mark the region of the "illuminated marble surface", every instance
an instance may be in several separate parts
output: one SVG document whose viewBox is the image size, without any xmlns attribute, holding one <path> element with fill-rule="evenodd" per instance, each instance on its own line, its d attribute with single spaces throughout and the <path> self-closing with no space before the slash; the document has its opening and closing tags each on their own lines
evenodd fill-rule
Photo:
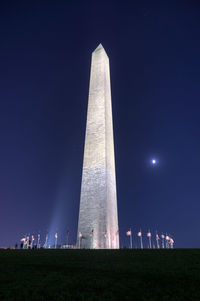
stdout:
<svg viewBox="0 0 200 301">
<path fill-rule="evenodd" d="M 116 188 L 114 149 L 113 136 L 112 108 L 111 101 L 109 59 L 101 43 L 92 54 L 89 95 L 86 130 L 84 156 L 82 176 L 81 192 L 79 216 L 78 229 L 77 246 L 81 248 L 89 248 L 102 249 L 119 248 L 118 222 Z"/>
</svg>

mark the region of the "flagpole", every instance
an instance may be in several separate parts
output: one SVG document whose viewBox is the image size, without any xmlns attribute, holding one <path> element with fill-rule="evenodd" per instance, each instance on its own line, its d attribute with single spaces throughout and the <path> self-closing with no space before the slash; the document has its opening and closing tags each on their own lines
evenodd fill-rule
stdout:
<svg viewBox="0 0 200 301">
<path fill-rule="evenodd" d="M 149 237 L 149 242 L 150 250 L 152 248 L 151 243 L 151 237 Z"/>
<path fill-rule="evenodd" d="M 159 242 L 157 238 L 156 242 L 157 240 L 157 249 L 159 249 Z"/>
<path fill-rule="evenodd" d="M 130 247 L 132 250 L 132 232 L 130 228 Z"/>
<path fill-rule="evenodd" d="M 31 249 L 33 249 L 34 245 L 34 235 L 32 235 L 31 245 Z"/>
<path fill-rule="evenodd" d="M 24 237 L 19 241 L 22 241 L 23 243 L 23 250 L 25 248 L 25 244 L 26 236 Z"/>
<path fill-rule="evenodd" d="M 142 237 L 142 233 L 141 228 L 140 230 L 137 234 L 138 238 L 139 236 L 140 242 L 140 248 L 143 249 L 143 242 Z"/>
<path fill-rule="evenodd" d="M 141 236 L 140 237 L 141 249 L 143 249 L 143 242 L 141 229 L 140 228 Z"/>
<path fill-rule="evenodd" d="M 57 247 L 57 238 L 58 236 L 56 231 L 55 238 L 55 250 Z"/>
<path fill-rule="evenodd" d="M 151 234 L 150 229 L 147 234 L 147 235 L 149 239 L 149 248 L 151 249 L 152 248 L 151 241 Z"/>
<path fill-rule="evenodd" d="M 26 239 L 26 249 L 28 249 L 29 243 L 29 236 L 27 236 Z"/>
<path fill-rule="evenodd" d="M 174 240 L 170 237 L 170 248 L 173 249 Z"/>
<path fill-rule="evenodd" d="M 159 242 L 159 236 L 156 230 L 156 237 L 157 249 L 161 248 L 160 247 Z"/>
<path fill-rule="evenodd" d="M 45 245 L 45 250 L 48 246 L 48 233 L 46 234 Z"/>
<path fill-rule="evenodd" d="M 168 239 L 169 241 L 169 237 L 166 233 L 165 240 L 166 238 L 166 248 L 169 249 L 169 244 Z"/>
<path fill-rule="evenodd" d="M 26 249 L 27 247 L 27 234 L 25 234 L 24 244 L 23 245 L 23 249 Z"/>
<path fill-rule="evenodd" d="M 39 250 L 40 246 L 40 232 L 38 235 L 37 247 Z"/>
<path fill-rule="evenodd" d="M 66 239 L 67 249 L 68 247 L 68 241 L 69 231 L 67 231 L 66 234 Z"/>
<path fill-rule="evenodd" d="M 82 236 L 83 236 L 81 232 L 79 232 L 78 236 L 79 234 L 79 249 L 81 249 L 81 242 Z"/>
<path fill-rule="evenodd" d="M 93 249 L 93 234 L 94 230 L 93 229 L 90 233 L 91 241 L 91 249 Z"/>
<path fill-rule="evenodd" d="M 163 234 L 161 235 L 162 241 L 162 247 L 164 250 L 165 246 L 164 241 L 165 236 Z"/>
</svg>

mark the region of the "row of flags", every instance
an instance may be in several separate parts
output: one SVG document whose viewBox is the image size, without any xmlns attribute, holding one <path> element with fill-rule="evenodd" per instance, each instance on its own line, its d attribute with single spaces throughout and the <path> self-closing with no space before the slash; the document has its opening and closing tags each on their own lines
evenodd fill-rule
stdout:
<svg viewBox="0 0 200 301">
<path fill-rule="evenodd" d="M 174 240 L 170 235 L 166 234 L 158 234 L 156 230 L 156 232 L 154 236 L 149 230 L 147 233 L 143 234 L 141 230 L 138 232 L 134 234 L 132 230 L 130 229 L 126 232 L 126 236 L 128 236 L 130 241 L 130 248 L 133 248 L 133 238 L 135 241 L 135 235 L 139 238 L 140 244 L 140 248 L 143 249 L 144 247 L 144 243 L 143 241 L 145 236 L 147 237 L 148 241 L 147 247 L 151 249 L 152 248 L 168 248 L 173 248 L 174 244 Z M 55 238 L 54 245 L 49 246 L 48 236 L 48 232 L 45 237 L 45 241 L 43 245 L 41 243 L 41 239 L 40 232 L 37 236 L 31 235 L 25 235 L 21 240 L 24 249 L 35 248 L 57 248 L 58 244 L 57 245 L 58 239 L 58 232 L 55 232 Z M 78 234 L 79 238 L 78 247 L 80 247 L 81 241 L 84 237 L 81 231 Z M 93 239 L 94 230 L 89 231 L 89 236 Z M 69 230 L 66 233 L 66 244 L 68 245 Z M 107 236 L 107 232 L 106 231 L 101 234 L 105 237 L 106 240 Z M 119 230 L 117 230 L 115 234 L 119 236 Z"/>
<path fill-rule="evenodd" d="M 162 234 L 160 235 L 156 232 L 155 236 L 153 238 L 152 232 L 151 234 L 150 229 L 146 234 L 146 235 L 148 239 L 148 243 L 147 247 L 151 249 L 152 247 L 155 248 L 168 248 L 166 249 L 175 247 L 174 246 L 174 240 L 171 236 Z M 135 234 L 137 235 L 135 236 L 139 237 L 140 241 L 140 248 L 143 249 L 144 247 L 143 242 L 143 238 L 144 236 L 141 230 Z M 126 235 L 130 237 L 130 247 L 132 250 L 133 246 L 133 234 L 131 229 L 129 229 L 126 233 Z M 83 232 L 79 232 L 79 246 L 80 248 L 81 239 L 85 238 L 84 237 L 82 233 Z M 93 229 L 90 233 L 90 237 L 94 236 L 93 235 L 94 231 Z M 106 239 L 107 236 L 107 232 L 103 232 L 102 234 L 103 234 Z M 119 231 L 120 230 L 116 231 L 116 235 L 119 235 Z M 154 239 L 155 237 L 156 244 L 154 244 Z"/>
<path fill-rule="evenodd" d="M 150 230 L 146 233 L 146 235 L 148 239 L 148 248 L 152 248 L 152 239 L 155 238 L 156 242 L 156 246 L 153 241 L 153 248 L 168 248 L 166 249 L 175 247 L 174 246 L 174 239 L 170 236 L 168 234 L 164 235 L 163 233 L 159 235 L 157 232 L 157 230 L 155 235 L 154 238 Z M 135 234 L 140 238 L 140 248 L 143 249 L 143 234 L 141 230 Z M 130 248 L 132 248 L 132 238 L 133 234 L 131 229 L 126 232 L 126 235 L 130 237 Z"/>
<path fill-rule="evenodd" d="M 41 247 L 44 248 L 53 248 L 51 247 L 57 248 L 58 234 L 58 232 L 56 232 L 55 235 L 55 242 L 54 246 L 49 245 L 48 237 L 48 233 L 46 233 L 45 240 L 44 244 L 42 246 L 41 242 L 41 238 L 40 233 L 37 235 L 36 236 L 32 235 L 24 235 L 26 236 L 22 238 L 21 241 L 23 245 L 23 249 L 30 249 L 35 248 L 40 249 Z M 68 241 L 69 231 L 67 231 L 66 234 L 67 242 L 66 242 L 68 246 Z"/>
<path fill-rule="evenodd" d="M 35 236 L 34 235 L 28 236 L 30 235 L 24 235 L 26 236 L 22 238 L 21 241 L 23 245 L 23 248 L 26 249 L 35 247 L 40 248 L 40 235 L 39 233 L 35 239 Z"/>
</svg>

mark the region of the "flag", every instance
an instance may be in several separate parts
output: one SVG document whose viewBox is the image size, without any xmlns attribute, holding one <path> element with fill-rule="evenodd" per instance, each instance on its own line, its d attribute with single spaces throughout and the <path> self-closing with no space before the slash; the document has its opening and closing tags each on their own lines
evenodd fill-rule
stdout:
<svg viewBox="0 0 200 301">
<path fill-rule="evenodd" d="M 142 236 L 142 232 L 140 230 L 137 235 L 139 236 L 137 237 L 141 237 Z"/>
<path fill-rule="evenodd" d="M 131 230 L 127 231 L 126 234 L 127 236 L 131 236 L 132 233 Z"/>
</svg>

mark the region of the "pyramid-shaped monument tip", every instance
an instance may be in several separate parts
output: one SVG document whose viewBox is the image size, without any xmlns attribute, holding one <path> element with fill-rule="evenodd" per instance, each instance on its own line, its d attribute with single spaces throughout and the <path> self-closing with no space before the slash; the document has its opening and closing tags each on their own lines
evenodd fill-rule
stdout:
<svg viewBox="0 0 200 301">
<path fill-rule="evenodd" d="M 100 43 L 96 49 L 94 50 L 95 52 L 100 50 L 104 50 L 105 51 L 101 43 Z"/>
</svg>

